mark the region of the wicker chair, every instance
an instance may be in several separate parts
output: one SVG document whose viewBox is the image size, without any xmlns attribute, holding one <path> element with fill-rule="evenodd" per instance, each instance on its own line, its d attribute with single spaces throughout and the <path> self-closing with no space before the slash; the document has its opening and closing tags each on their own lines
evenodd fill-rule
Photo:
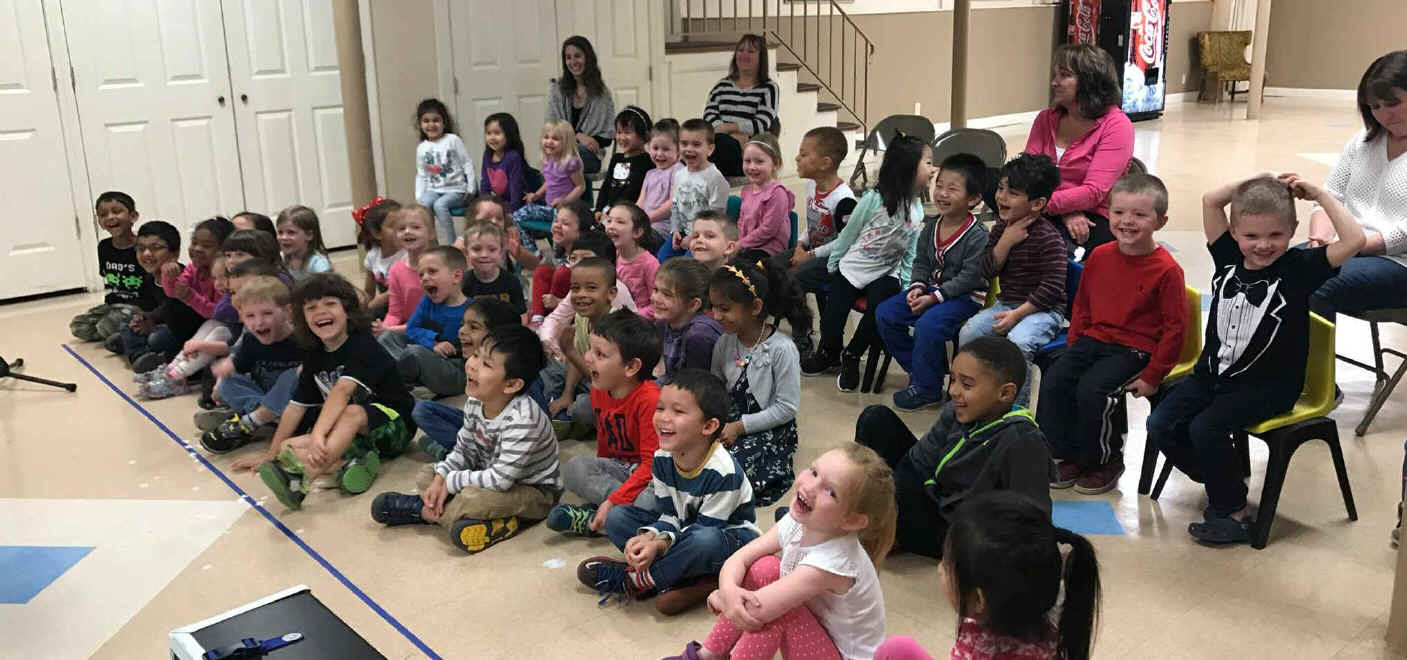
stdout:
<svg viewBox="0 0 1407 660">
<path fill-rule="evenodd" d="M 1203 74 L 1203 81 L 1198 100 L 1202 100 L 1206 93 L 1210 82 L 1215 95 L 1213 101 L 1220 101 L 1220 91 L 1224 85 L 1228 89 L 1232 103 L 1237 92 L 1236 83 L 1242 81 L 1250 81 L 1251 64 L 1246 60 L 1245 51 L 1252 41 L 1252 33 L 1248 31 L 1208 31 L 1198 33 L 1199 57 Z"/>
</svg>

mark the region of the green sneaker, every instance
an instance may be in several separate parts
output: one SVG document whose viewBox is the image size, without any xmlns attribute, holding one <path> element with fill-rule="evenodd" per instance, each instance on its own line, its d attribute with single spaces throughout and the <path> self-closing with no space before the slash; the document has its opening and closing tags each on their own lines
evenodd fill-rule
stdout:
<svg viewBox="0 0 1407 660">
<path fill-rule="evenodd" d="M 589 537 L 600 536 L 597 532 L 590 529 L 589 524 L 598 511 L 598 507 L 593 505 L 579 506 L 567 504 L 557 504 L 549 513 L 545 523 L 549 529 L 571 536 L 585 536 Z"/>
<path fill-rule="evenodd" d="M 339 474 L 338 481 L 342 491 L 348 494 L 359 494 L 368 491 L 374 482 L 381 465 L 378 453 L 374 451 L 370 451 L 363 456 L 347 460 Z"/>
<path fill-rule="evenodd" d="M 268 461 L 259 466 L 258 473 L 261 479 L 281 503 L 291 510 L 298 510 L 307 494 L 303 490 L 303 485 L 301 475 L 291 473 L 284 469 L 278 462 Z"/>
<path fill-rule="evenodd" d="M 502 541 L 517 535 L 522 530 L 517 515 L 505 518 L 496 518 L 489 520 L 462 518 L 454 522 L 449 531 L 449 536 L 452 544 L 470 554 L 478 553 Z"/>
<path fill-rule="evenodd" d="M 417 440 L 417 444 L 421 450 L 437 462 L 443 461 L 450 451 L 448 448 L 433 439 L 429 435 L 423 434 Z"/>
</svg>

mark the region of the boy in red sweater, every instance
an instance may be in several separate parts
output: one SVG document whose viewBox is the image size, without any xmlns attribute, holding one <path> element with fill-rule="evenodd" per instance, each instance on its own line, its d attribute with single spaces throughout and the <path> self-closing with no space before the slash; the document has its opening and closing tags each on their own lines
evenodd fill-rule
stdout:
<svg viewBox="0 0 1407 660">
<path fill-rule="evenodd" d="M 566 488 L 583 499 L 584 505 L 558 504 L 549 514 L 546 524 L 552 530 L 575 536 L 597 536 L 603 532 L 607 515 L 613 506 L 625 504 L 654 511 L 655 499 L 649 488 L 653 457 L 660 444 L 653 423 L 660 390 L 651 377 L 662 351 L 661 336 L 651 323 L 628 309 L 618 309 L 593 325 L 589 350 L 584 358 L 588 368 L 591 386 L 589 395 L 596 422 L 597 453 L 596 457 L 576 456 L 564 465 L 563 476 Z"/>
<path fill-rule="evenodd" d="M 1124 469 L 1122 450 L 1124 420 L 1118 419 L 1124 391 L 1143 398 L 1155 392 L 1180 355 L 1186 322 L 1184 274 L 1172 256 L 1155 242 L 1153 234 L 1167 223 L 1168 192 L 1161 180 L 1149 174 L 1130 174 L 1118 180 L 1110 193 L 1110 227 L 1117 241 L 1094 247 L 1086 262 L 1072 311 L 1068 333 L 1068 350 L 1042 378 L 1037 419 L 1057 462 L 1057 474 L 1051 488 L 1070 488 L 1087 496 L 1112 490 Z"/>
</svg>

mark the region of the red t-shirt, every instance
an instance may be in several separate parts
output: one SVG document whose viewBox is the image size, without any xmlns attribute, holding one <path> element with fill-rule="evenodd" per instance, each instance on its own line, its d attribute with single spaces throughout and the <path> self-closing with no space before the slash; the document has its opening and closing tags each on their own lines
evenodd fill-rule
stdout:
<svg viewBox="0 0 1407 660">
<path fill-rule="evenodd" d="M 1070 345 L 1083 334 L 1101 342 L 1130 347 L 1150 354 L 1148 365 L 1138 377 L 1155 387 L 1177 363 L 1181 351 L 1187 318 L 1183 272 L 1172 256 L 1162 246 L 1144 256 L 1128 256 L 1119 251 L 1116 243 L 1106 243 L 1095 248 L 1086 261 L 1072 310 L 1068 335 Z"/>
<path fill-rule="evenodd" d="M 650 484 L 653 455 L 660 445 L 653 424 L 653 417 L 656 410 L 660 389 L 653 380 L 639 383 L 624 399 L 613 399 L 608 392 L 592 387 L 590 391 L 590 401 L 596 417 L 597 456 L 604 458 L 612 458 L 636 464 L 636 468 L 626 480 L 608 499 L 614 504 L 630 504 Z"/>
</svg>

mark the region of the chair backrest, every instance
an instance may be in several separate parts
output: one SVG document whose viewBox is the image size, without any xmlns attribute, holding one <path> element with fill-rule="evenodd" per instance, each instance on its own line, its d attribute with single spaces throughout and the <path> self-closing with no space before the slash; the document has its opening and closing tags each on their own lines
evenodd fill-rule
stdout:
<svg viewBox="0 0 1407 660">
<path fill-rule="evenodd" d="M 798 214 L 794 211 L 789 211 L 788 215 L 790 231 L 787 247 L 789 252 L 795 249 L 798 241 Z"/>
<path fill-rule="evenodd" d="M 981 158 L 988 168 L 999 168 L 1004 165 L 1007 151 L 1004 139 L 994 131 L 974 128 L 961 128 L 950 130 L 935 138 L 932 143 L 934 165 L 938 165 L 946 157 L 960 153 L 969 153 Z"/>
<path fill-rule="evenodd" d="M 1311 406 L 1330 408 L 1335 397 L 1335 325 L 1312 311 L 1310 315 L 1309 349 L 1306 368 L 1305 385 L 1301 398 Z"/>
<path fill-rule="evenodd" d="M 1252 31 L 1206 31 L 1198 34 L 1199 56 L 1201 65 L 1204 69 L 1212 71 L 1247 66 L 1245 48 L 1252 43 Z"/>
<path fill-rule="evenodd" d="M 1069 260 L 1067 263 L 1067 272 L 1065 285 L 1067 296 L 1065 312 L 1068 319 L 1072 311 L 1073 303 L 1077 295 L 1080 282 L 1082 275 L 1083 265 L 1075 260 Z"/>
<path fill-rule="evenodd" d="M 994 277 L 990 282 L 984 302 L 983 309 L 990 308 L 996 304 L 1000 291 L 1000 284 L 999 277 Z"/>
<path fill-rule="evenodd" d="M 916 115 L 891 115 L 884 118 L 872 128 L 862 144 L 862 148 L 872 151 L 884 151 L 889 144 L 900 134 L 912 136 L 926 143 L 933 141 L 935 132 L 932 121 L 924 117 Z"/>
<path fill-rule="evenodd" d="M 1203 342 L 1201 292 L 1196 288 L 1189 286 L 1185 286 L 1185 293 L 1188 312 L 1185 326 L 1183 343 L 1178 363 L 1182 364 L 1194 362 L 1199 356 L 1202 350 Z"/>
</svg>

